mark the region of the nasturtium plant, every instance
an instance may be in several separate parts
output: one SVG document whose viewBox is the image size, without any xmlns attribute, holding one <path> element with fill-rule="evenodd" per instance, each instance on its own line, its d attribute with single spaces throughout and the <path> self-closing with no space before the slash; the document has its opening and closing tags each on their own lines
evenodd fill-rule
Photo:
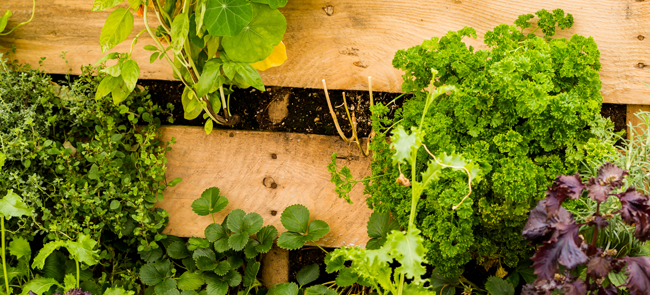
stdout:
<svg viewBox="0 0 650 295">
<path fill-rule="evenodd" d="M 404 71 L 402 91 L 413 95 L 391 119 L 384 118 L 390 109 L 379 103 L 373 107 L 373 129 L 381 140 L 372 140 L 371 149 L 375 152 L 372 167 L 373 177 L 366 189 L 369 206 L 379 212 L 389 212 L 402 227 L 410 223 L 411 189 L 395 181 L 402 173 L 408 175 L 414 169 L 424 172 L 417 177 L 435 177 L 429 182 L 411 188 L 422 192 L 422 199 L 418 204 L 415 222 L 422 231 L 428 260 L 440 274 L 449 277 L 461 277 L 465 265 L 472 260 L 486 267 L 503 264 L 513 269 L 534 250 L 520 236 L 528 214 L 556 175 L 575 172 L 587 152 L 584 145 L 594 136 L 589 129 L 591 122 L 599 116 L 602 100 L 598 71 L 600 67 L 598 48 L 593 38 L 575 35 L 570 38 L 552 38 L 556 27 L 567 28 L 573 24 L 573 17 L 559 9 L 552 12 L 542 10 L 519 18 L 514 25 L 501 24 L 484 34 L 486 49 L 477 50 L 463 42 L 463 38 L 477 38 L 476 30 L 469 27 L 427 40 L 420 45 L 397 52 L 393 61 L 395 67 Z M 481 173 L 469 192 L 466 171 L 432 168 L 429 160 L 409 161 L 409 154 L 433 154 L 452 163 L 472 163 L 467 172 L 479 167 Z M 430 87 L 451 87 L 455 89 L 429 104 L 428 100 Z M 429 149 L 416 148 L 421 144 Z M 391 141 L 382 140 L 392 135 Z"/>
<path fill-rule="evenodd" d="M 265 90 L 259 71 L 281 65 L 286 59 L 286 48 L 281 42 L 287 27 L 286 19 L 278 9 L 286 5 L 287 1 L 279 0 L 210 0 L 188 1 L 128 0 L 129 8 L 117 8 L 111 12 L 104 25 L 100 39 L 101 52 L 106 52 L 127 39 L 133 28 L 135 11 L 141 11 L 147 32 L 155 44 L 145 44 L 144 49 L 152 52 L 150 62 L 164 59 L 172 67 L 175 78 L 181 80 L 185 86 L 182 99 L 185 119 L 192 120 L 204 114 L 206 134 L 213 130 L 213 122 L 222 125 L 233 125 L 239 122 L 239 116 L 230 113 L 229 103 L 233 85 L 242 89 L 253 87 L 261 91 Z M 133 48 L 143 30 L 133 39 L 129 53 L 108 53 L 100 62 L 117 59 L 110 76 L 105 77 L 97 96 L 111 94 L 115 103 L 119 103 L 132 91 L 139 75 L 139 68 L 132 58 Z M 95 0 L 92 11 L 101 11 L 115 7 L 125 1 L 111 0 Z M 155 30 L 148 26 L 149 18 L 153 12 L 160 24 Z"/>
</svg>

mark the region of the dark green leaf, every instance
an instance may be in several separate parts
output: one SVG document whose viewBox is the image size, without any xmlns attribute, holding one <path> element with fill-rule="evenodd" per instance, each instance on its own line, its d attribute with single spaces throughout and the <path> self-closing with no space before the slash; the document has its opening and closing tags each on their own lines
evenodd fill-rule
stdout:
<svg viewBox="0 0 650 295">
<path fill-rule="evenodd" d="M 59 282 L 63 281 L 65 274 L 65 269 L 64 267 L 67 259 L 65 255 L 59 251 L 55 251 L 46 258 L 43 269 L 43 273 L 44 277 L 48 278 L 52 278 Z"/>
<path fill-rule="evenodd" d="M 210 249 L 199 248 L 194 251 L 193 256 L 196 266 L 200 270 L 214 270 L 217 266 L 216 256 L 214 252 Z"/>
<path fill-rule="evenodd" d="M 203 71 L 196 85 L 196 92 L 199 97 L 207 95 L 214 87 L 217 81 L 217 77 L 220 76 L 221 67 L 222 63 L 221 59 L 217 58 L 213 58 L 208 60 L 204 66 Z"/>
<path fill-rule="evenodd" d="M 277 245 L 282 248 L 284 249 L 291 250 L 295 250 L 300 248 L 309 240 L 305 238 L 305 237 L 298 233 L 290 232 L 283 232 L 285 233 L 281 233 L 280 237 L 279 237 Z"/>
<path fill-rule="evenodd" d="M 304 206 L 299 204 L 295 204 L 286 208 L 281 215 L 281 222 L 288 231 L 300 233 L 306 233 L 308 229 L 309 222 L 309 218 L 310 214 L 308 209 Z"/>
<path fill-rule="evenodd" d="M 513 286 L 505 280 L 494 276 L 490 276 L 485 284 L 485 288 L 491 295 L 514 295 L 515 291 Z"/>
<path fill-rule="evenodd" d="M 246 245 L 244 250 L 245 256 L 248 259 L 252 259 L 256 257 L 259 253 L 256 249 L 257 246 L 259 246 L 259 242 L 255 240 L 251 239 L 249 239 Z"/>
<path fill-rule="evenodd" d="M 233 269 L 231 269 L 223 278 L 228 284 L 229 286 L 234 287 L 238 286 L 241 282 L 242 281 L 242 277 L 240 273 Z"/>
<path fill-rule="evenodd" d="M 176 241 L 169 245 L 166 249 L 166 251 L 169 256 L 170 257 L 174 259 L 182 259 L 187 257 L 191 255 L 187 248 L 186 244 L 180 241 Z"/>
<path fill-rule="evenodd" d="M 156 285 L 154 289 L 157 295 L 177 295 L 181 293 L 176 289 L 177 284 L 176 280 L 171 278 L 164 279 L 161 283 Z"/>
<path fill-rule="evenodd" d="M 243 250 L 247 243 L 249 239 L 249 235 L 240 233 L 234 233 L 229 237 L 228 242 L 229 246 L 235 251 L 239 251 Z"/>
<path fill-rule="evenodd" d="M 338 286 L 343 287 L 351 286 L 352 284 L 356 283 L 358 279 L 358 275 L 352 269 L 348 268 L 343 268 L 345 269 L 340 270 L 338 275 L 335 281 Z"/>
<path fill-rule="evenodd" d="M 255 285 L 258 272 L 260 267 L 260 263 L 259 262 L 249 261 L 247 264 L 246 269 L 244 273 L 243 283 L 244 287 L 249 287 Z"/>
<path fill-rule="evenodd" d="M 272 225 L 267 225 L 260 230 L 257 234 L 257 238 L 260 244 L 256 248 L 257 252 L 263 253 L 267 253 L 272 247 L 273 243 L 277 236 L 277 229 Z"/>
<path fill-rule="evenodd" d="M 227 274 L 230 271 L 231 267 L 230 263 L 227 261 L 226 260 L 219 262 L 219 263 L 215 269 L 214 272 L 218 275 L 223 276 Z"/>
<path fill-rule="evenodd" d="M 318 279 L 320 273 L 320 269 L 318 264 L 313 264 L 303 267 L 296 275 L 296 279 L 298 283 L 301 287 L 306 285 Z"/>
<path fill-rule="evenodd" d="M 385 238 L 371 238 L 366 245 L 366 249 L 369 250 L 374 250 L 379 249 L 385 244 L 386 240 Z"/>
<path fill-rule="evenodd" d="M 367 232 L 369 237 L 374 238 L 385 238 L 391 231 L 395 230 L 399 230 L 399 224 L 394 221 L 390 221 L 390 212 L 383 213 L 373 212 L 370 217 L 367 226 Z"/>
<path fill-rule="evenodd" d="M 90 171 L 89 169 L 88 178 L 91 179 L 98 180 L 100 177 L 99 173 L 99 169 L 97 165 L 95 164 L 94 163 L 91 167 Z"/>
<path fill-rule="evenodd" d="M 140 278 L 144 284 L 151 286 L 156 285 L 161 282 L 167 277 L 171 276 L 172 265 L 171 261 L 166 259 L 153 263 L 149 263 L 144 265 L 140 270 Z"/>
<path fill-rule="evenodd" d="M 277 295 L 298 295 L 299 286 L 292 282 L 290 283 L 283 283 L 275 286 L 275 290 L 274 294 Z"/>
<path fill-rule="evenodd" d="M 337 295 L 336 291 L 328 288 L 322 285 L 316 285 L 310 287 L 306 289 L 304 295 Z"/>
<path fill-rule="evenodd" d="M 143 251 L 139 251 L 140 256 L 144 261 L 148 263 L 152 263 L 156 261 L 161 258 L 163 254 L 163 251 L 160 247 L 155 249 L 150 249 Z"/>
<path fill-rule="evenodd" d="M 305 235 L 305 239 L 312 241 L 317 241 L 328 233 L 330 229 L 328 224 L 325 222 L 321 220 L 314 220 L 309 224 L 308 233 L 309 234 Z"/>
<path fill-rule="evenodd" d="M 210 242 L 214 242 L 225 237 L 229 237 L 225 230 L 220 224 L 214 223 L 206 227 L 205 231 L 204 232 L 206 239 Z"/>
</svg>

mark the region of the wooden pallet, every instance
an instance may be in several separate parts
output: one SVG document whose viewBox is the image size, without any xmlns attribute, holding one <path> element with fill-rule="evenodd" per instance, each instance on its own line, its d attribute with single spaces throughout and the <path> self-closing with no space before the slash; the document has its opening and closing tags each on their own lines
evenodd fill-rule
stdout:
<svg viewBox="0 0 650 295">
<path fill-rule="evenodd" d="M 367 76 L 373 76 L 374 89 L 378 91 L 400 92 L 402 73 L 392 67 L 391 62 L 396 50 L 410 47 L 434 36 L 442 36 L 449 30 L 458 30 L 466 26 L 472 26 L 478 31 L 479 39 L 465 41 L 480 49 L 484 33 L 500 23 L 512 24 L 519 14 L 533 13 L 542 8 L 549 10 L 561 8 L 575 16 L 575 28 L 559 33 L 559 37 L 569 37 L 576 33 L 593 37 L 601 50 L 603 92 L 604 102 L 623 104 L 650 104 L 650 91 L 641 82 L 650 82 L 646 65 L 650 65 L 650 1 L 629 0 L 430 0 L 293 0 L 281 10 L 287 19 L 288 27 L 284 40 L 288 50 L 288 60 L 283 66 L 266 71 L 262 75 L 266 85 L 296 87 L 321 88 L 321 79 L 326 78 L 331 89 L 366 90 Z M 110 12 L 91 12 L 92 0 L 38 0 L 36 14 L 33 22 L 0 39 L 0 45 L 6 47 L 14 43 L 18 50 L 16 57 L 22 61 L 37 65 L 40 57 L 47 57 L 44 67 L 52 73 L 66 73 L 70 67 L 73 73 L 79 73 L 79 66 L 93 63 L 101 58 L 99 39 L 102 25 Z M 133 56 L 141 66 L 141 77 L 147 79 L 172 79 L 171 68 L 164 62 L 149 63 L 149 52 L 142 50 L 142 46 L 152 42 L 144 36 L 137 46 Z M 0 1 L 0 12 L 9 9 L 15 13 L 9 27 L 28 18 L 31 10 L 31 0 Z M 143 19 L 136 17 L 135 33 L 143 29 Z M 67 51 L 68 64 L 58 58 L 62 51 Z M 129 41 L 115 49 L 122 52 L 128 51 Z"/>
</svg>

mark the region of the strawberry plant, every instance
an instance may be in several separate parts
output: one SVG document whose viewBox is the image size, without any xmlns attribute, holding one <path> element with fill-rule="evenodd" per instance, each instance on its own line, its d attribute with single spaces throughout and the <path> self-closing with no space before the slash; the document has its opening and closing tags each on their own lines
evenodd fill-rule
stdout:
<svg viewBox="0 0 650 295">
<path fill-rule="evenodd" d="M 599 231 L 607 227 L 611 218 L 615 215 L 620 215 L 624 222 L 635 225 L 634 237 L 642 242 L 650 240 L 650 198 L 632 187 L 620 193 L 613 192 L 623 186 L 627 172 L 609 162 L 598 168 L 598 175 L 584 183 L 578 175 L 559 175 L 546 193 L 546 198 L 538 202 L 537 206 L 531 212 L 523 233 L 524 238 L 533 244 L 540 245 L 533 258 L 533 267 L 538 277 L 534 283 L 525 285 L 522 294 L 549 294 L 555 290 L 562 290 L 564 294 L 618 294 L 621 288 L 627 289 L 631 295 L 646 294 L 650 283 L 648 272 L 650 268 L 650 258 L 645 256 L 615 258 L 616 250 L 596 246 Z M 572 215 L 562 205 L 567 199 L 577 199 L 585 194 L 599 205 L 594 213 L 582 223 L 576 223 Z M 602 213 L 600 205 L 608 201 L 611 197 L 616 197 L 620 202 L 620 209 L 612 212 Z M 579 234 L 580 228 L 593 227 L 593 233 L 591 241 L 585 239 Z M 624 273 L 627 278 L 625 283 L 620 283 L 617 274 Z"/>
<path fill-rule="evenodd" d="M 146 31 L 155 41 L 155 45 L 146 45 L 143 49 L 152 51 L 151 62 L 164 59 L 172 67 L 175 78 L 180 80 L 185 86 L 182 98 L 185 118 L 190 120 L 204 114 L 206 132 L 210 133 L 214 124 L 233 125 L 239 121 L 239 116 L 230 114 L 229 103 L 232 86 L 243 88 L 253 87 L 264 92 L 262 79 L 257 71 L 282 64 L 286 58 L 285 46 L 281 42 L 287 27 L 286 20 L 277 8 L 286 5 L 287 0 L 201 0 L 197 1 L 181 0 L 128 0 L 128 7 L 114 9 L 105 22 L 100 38 L 101 52 L 105 52 L 127 39 L 133 28 L 135 12 L 144 17 L 145 30 L 141 31 L 132 41 L 131 50 L 127 53 L 109 52 L 100 62 L 115 58 L 116 64 L 103 70 L 108 74 L 102 81 L 96 93 L 97 97 L 102 97 L 110 94 L 116 104 L 121 102 L 134 90 L 140 71 L 139 65 L 132 58 L 133 47 L 142 33 Z M 124 0 L 95 0 L 92 11 L 102 11 L 119 5 Z M 160 24 L 155 30 L 149 27 L 148 20 L 153 13 Z"/>
</svg>

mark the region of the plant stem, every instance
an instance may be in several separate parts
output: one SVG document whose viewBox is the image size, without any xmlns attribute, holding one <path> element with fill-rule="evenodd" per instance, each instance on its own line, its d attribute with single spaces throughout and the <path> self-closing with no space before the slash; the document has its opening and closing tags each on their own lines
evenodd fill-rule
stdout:
<svg viewBox="0 0 650 295">
<path fill-rule="evenodd" d="M 80 269 L 79 262 L 75 259 L 77 275 L 76 278 L 76 288 L 79 288 L 80 284 Z"/>
<path fill-rule="evenodd" d="M 2 239 L 1 246 L 2 250 L 1 248 L 2 254 L 1 252 L 2 259 L 4 279 L 6 288 L 6 294 L 10 294 L 8 277 L 7 272 L 6 264 L 5 245 L 5 231 L 4 220 L 4 216 L 0 216 L 0 221 L 1 239 Z"/>
</svg>

